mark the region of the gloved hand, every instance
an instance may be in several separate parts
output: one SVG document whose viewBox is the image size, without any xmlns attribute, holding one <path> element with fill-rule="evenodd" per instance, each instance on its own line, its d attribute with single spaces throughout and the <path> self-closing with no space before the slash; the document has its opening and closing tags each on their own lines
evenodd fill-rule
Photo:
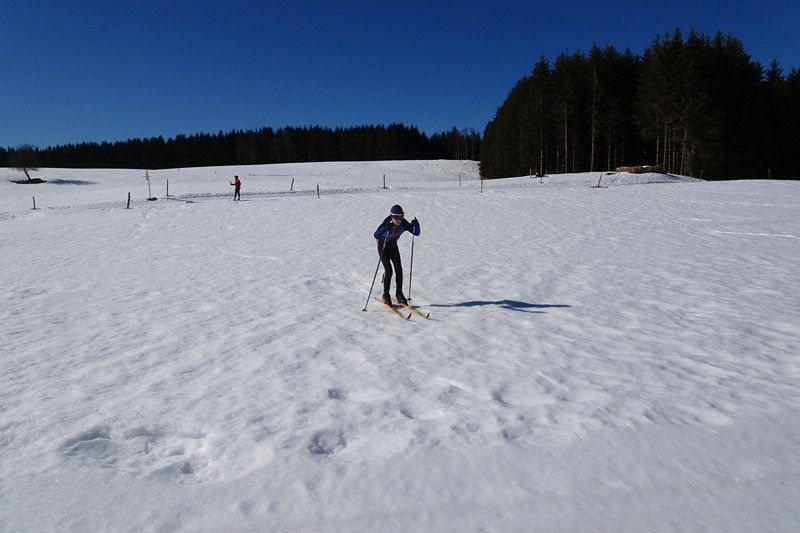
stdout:
<svg viewBox="0 0 800 533">
<path fill-rule="evenodd" d="M 416 217 L 412 219 L 411 224 L 413 226 L 419 226 L 419 223 Z"/>
</svg>

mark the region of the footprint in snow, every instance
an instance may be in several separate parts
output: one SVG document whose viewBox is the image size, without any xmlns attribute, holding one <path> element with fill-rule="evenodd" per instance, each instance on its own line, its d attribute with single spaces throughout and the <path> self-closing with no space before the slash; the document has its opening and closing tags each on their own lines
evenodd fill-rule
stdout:
<svg viewBox="0 0 800 533">
<path fill-rule="evenodd" d="M 136 476 L 151 477 L 165 481 L 182 483 L 204 481 L 196 475 L 209 463 L 205 451 L 205 434 L 201 432 L 189 433 L 169 432 L 160 428 L 140 427 L 117 432 L 107 425 L 97 425 L 66 440 L 59 446 L 59 451 L 66 457 L 88 466 L 117 469 Z"/>
<path fill-rule="evenodd" d="M 505 393 L 503 389 L 493 391 L 491 395 L 493 400 L 500 404 L 501 406 L 506 407 L 511 407 L 512 405 L 507 401 L 505 397 Z"/>
<path fill-rule="evenodd" d="M 328 391 L 328 399 L 342 400 L 347 399 L 347 393 L 344 389 L 338 388 L 329 388 Z"/>
<path fill-rule="evenodd" d="M 310 452 L 315 455 L 332 455 L 337 453 L 347 446 L 347 441 L 341 431 L 333 430 L 326 430 L 315 434 L 310 441 L 307 447 Z"/>
</svg>

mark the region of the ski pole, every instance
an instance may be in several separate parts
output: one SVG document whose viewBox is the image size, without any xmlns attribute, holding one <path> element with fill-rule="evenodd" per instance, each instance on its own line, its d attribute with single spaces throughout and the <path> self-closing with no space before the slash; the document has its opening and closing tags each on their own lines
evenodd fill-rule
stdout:
<svg viewBox="0 0 800 533">
<path fill-rule="evenodd" d="M 409 279 L 408 298 L 410 301 L 411 297 L 411 284 L 413 272 L 413 264 L 414 242 L 414 236 L 412 232 L 411 258 L 410 261 L 409 275 Z"/>
<path fill-rule="evenodd" d="M 377 278 L 377 273 L 381 263 L 381 258 L 379 257 L 378 263 L 376 267 L 375 272 L 368 296 L 365 306 L 362 310 L 362 311 L 366 311 L 367 310 L 367 306 L 369 302 L 376 278 Z"/>
<path fill-rule="evenodd" d="M 379 260 L 375 270 L 375 272 L 366 303 L 364 309 L 361 311 L 366 311 L 368 305 L 377 275 L 378 269 L 380 268 L 382 252 L 385 250 L 386 243 L 388 240 L 388 235 L 385 236 L 384 242 L 381 249 L 381 253 L 379 255 Z"/>
</svg>

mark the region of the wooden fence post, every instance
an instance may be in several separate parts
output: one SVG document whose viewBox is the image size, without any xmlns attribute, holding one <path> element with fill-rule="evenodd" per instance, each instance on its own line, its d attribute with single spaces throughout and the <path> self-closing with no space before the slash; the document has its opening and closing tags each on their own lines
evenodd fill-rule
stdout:
<svg viewBox="0 0 800 533">
<path fill-rule="evenodd" d="M 36 209 L 35 197 L 31 197 L 33 198 L 33 210 L 37 210 Z"/>
<path fill-rule="evenodd" d="M 317 196 L 319 200 L 320 196 L 319 186 L 317 183 Z"/>
<path fill-rule="evenodd" d="M 290 192 L 294 192 L 293 191 L 294 178 L 292 178 L 290 189 Z"/>
<path fill-rule="evenodd" d="M 127 204 L 126 209 L 129 209 L 130 207 L 130 192 L 128 192 Z"/>
</svg>

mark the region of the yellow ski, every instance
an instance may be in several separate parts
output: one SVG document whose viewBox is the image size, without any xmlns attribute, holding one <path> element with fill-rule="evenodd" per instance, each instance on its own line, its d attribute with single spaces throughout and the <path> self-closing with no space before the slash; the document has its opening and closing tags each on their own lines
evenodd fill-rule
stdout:
<svg viewBox="0 0 800 533">
<path fill-rule="evenodd" d="M 415 307 L 408 304 L 398 304 L 400 305 L 413 313 L 418 315 L 426 319 L 429 319 L 430 313 L 424 313 L 419 310 Z"/>
<path fill-rule="evenodd" d="M 375 300 L 388 310 L 392 312 L 401 318 L 407 320 L 410 318 L 411 314 L 410 312 L 408 316 L 405 316 L 396 308 L 394 306 L 388 305 L 381 299 L 377 298 L 374 298 Z"/>
</svg>

